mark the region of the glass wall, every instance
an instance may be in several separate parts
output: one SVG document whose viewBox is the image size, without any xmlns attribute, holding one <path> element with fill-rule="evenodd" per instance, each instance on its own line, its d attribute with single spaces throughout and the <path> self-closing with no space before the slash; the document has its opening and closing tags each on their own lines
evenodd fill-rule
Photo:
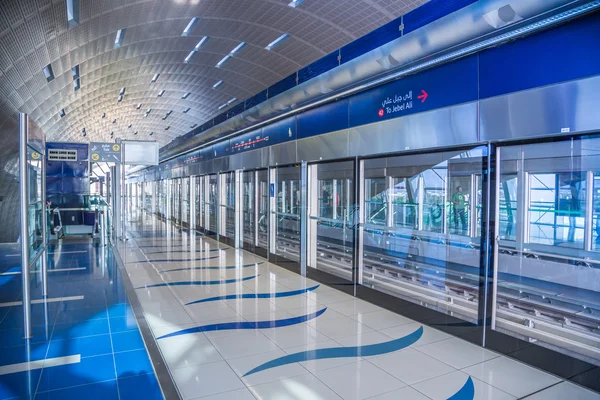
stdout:
<svg viewBox="0 0 600 400">
<path fill-rule="evenodd" d="M 276 203 L 274 212 L 275 216 L 275 226 L 276 232 L 274 254 L 295 262 L 300 261 L 300 183 L 301 171 L 300 166 L 276 167 L 275 200 Z"/>
<path fill-rule="evenodd" d="M 196 223 L 196 229 L 200 230 L 204 227 L 205 223 L 204 218 L 204 184 L 205 178 L 202 176 L 197 176 L 193 178 L 194 185 L 193 190 L 195 190 L 195 201 Z"/>
<path fill-rule="evenodd" d="M 252 248 L 255 246 L 256 238 L 255 239 L 256 227 L 256 213 L 255 200 L 256 192 L 255 181 L 256 171 L 244 171 L 242 178 L 242 215 L 243 239 L 244 243 Z"/>
<path fill-rule="evenodd" d="M 228 172 L 220 174 L 221 186 L 222 190 L 220 194 L 220 229 L 219 234 L 231 239 L 235 239 L 235 172 Z"/>
<path fill-rule="evenodd" d="M 217 233 L 217 203 L 218 183 L 218 179 L 217 175 L 209 175 L 208 180 L 208 185 L 207 189 L 208 193 L 208 199 L 209 225 L 207 229 L 212 232 Z"/>
<path fill-rule="evenodd" d="M 348 280 L 352 280 L 352 272 L 354 245 L 354 225 L 356 208 L 354 197 L 354 162 L 337 162 L 309 165 L 309 172 L 308 194 L 309 208 L 308 235 L 309 249 L 308 266 L 325 271 Z"/>
<path fill-rule="evenodd" d="M 257 173 L 257 205 L 258 209 L 257 222 L 258 226 L 257 233 L 257 245 L 264 249 L 268 249 L 268 234 L 269 220 L 268 216 L 269 204 L 269 187 L 268 170 L 259 170 Z"/>
<path fill-rule="evenodd" d="M 500 241 L 498 247 L 493 326 L 496 330 L 598 363 L 600 359 L 600 333 L 598 326 L 600 311 L 600 257 L 598 246 L 600 191 L 600 138 L 573 138 L 567 141 L 500 147 L 498 151 L 500 161 L 499 214 Z"/>
<path fill-rule="evenodd" d="M 482 188 L 481 177 L 486 171 L 487 147 L 477 147 L 471 149 L 371 159 L 362 161 L 361 173 L 365 183 L 362 189 L 364 219 L 362 257 L 360 261 L 359 284 L 474 322 L 478 320 L 480 260 L 479 237 L 481 230 Z"/>
<path fill-rule="evenodd" d="M 181 221 L 184 226 L 189 226 L 190 216 L 190 191 L 189 193 L 190 187 L 190 177 L 186 177 L 181 179 Z"/>
</svg>

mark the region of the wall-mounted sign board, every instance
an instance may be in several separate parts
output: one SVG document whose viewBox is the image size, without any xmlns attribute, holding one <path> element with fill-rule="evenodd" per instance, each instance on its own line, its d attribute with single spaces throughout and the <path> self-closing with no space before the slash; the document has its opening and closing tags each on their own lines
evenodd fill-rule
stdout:
<svg viewBox="0 0 600 400">
<path fill-rule="evenodd" d="M 125 164 L 130 165 L 158 165 L 159 161 L 159 146 L 158 142 L 128 141 L 122 142 L 124 151 L 123 155 Z"/>
<path fill-rule="evenodd" d="M 48 161 L 78 161 L 78 155 L 77 150 L 59 149 L 50 148 L 48 151 Z"/>
<path fill-rule="evenodd" d="M 108 162 L 121 163 L 121 144 L 116 143 L 90 142 L 90 160 L 93 162 Z"/>
</svg>

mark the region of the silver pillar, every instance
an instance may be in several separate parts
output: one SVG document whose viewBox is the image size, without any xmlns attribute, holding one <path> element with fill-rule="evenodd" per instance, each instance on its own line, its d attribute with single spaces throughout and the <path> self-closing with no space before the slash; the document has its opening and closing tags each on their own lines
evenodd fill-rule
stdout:
<svg viewBox="0 0 600 400">
<path fill-rule="evenodd" d="M 42 156 L 41 167 L 41 193 L 42 215 L 42 248 L 43 254 L 41 255 L 42 263 L 42 294 L 43 298 L 47 298 L 47 279 L 48 275 L 47 270 L 47 260 L 48 256 L 47 249 L 47 232 L 48 228 L 47 223 L 48 214 L 47 213 L 46 184 L 46 158 Z"/>
<path fill-rule="evenodd" d="M 307 273 L 307 220 L 308 216 L 307 213 L 308 199 L 307 194 L 308 172 L 308 167 L 307 162 L 302 162 L 301 167 L 301 184 L 300 193 L 301 191 L 300 208 L 300 240 L 301 244 L 300 249 L 300 274 L 305 277 Z M 313 233 L 316 237 L 316 232 Z M 316 265 L 314 265 L 315 269 Z"/>
<path fill-rule="evenodd" d="M 28 125 L 28 114 L 19 113 L 19 137 L 20 141 L 19 148 L 20 196 L 20 216 L 21 230 L 20 234 L 21 240 L 22 296 L 23 308 L 24 338 L 28 338 L 32 337 L 31 328 L 31 310 L 30 287 L 29 252 L 29 227 L 28 204 L 28 160 L 27 147 Z"/>
</svg>

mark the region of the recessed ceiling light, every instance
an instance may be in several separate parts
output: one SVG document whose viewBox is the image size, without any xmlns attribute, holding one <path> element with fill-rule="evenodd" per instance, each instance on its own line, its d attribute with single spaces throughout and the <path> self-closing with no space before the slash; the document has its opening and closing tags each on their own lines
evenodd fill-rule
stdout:
<svg viewBox="0 0 600 400">
<path fill-rule="evenodd" d="M 123 99 L 123 95 L 120 95 L 118 98 L 118 102 L 121 102 Z"/>
<path fill-rule="evenodd" d="M 191 129 L 195 128 L 197 125 L 198 124 L 194 124 L 190 126 Z"/>
<path fill-rule="evenodd" d="M 134 135 L 137 135 L 138 133 L 138 131 L 136 131 L 135 130 Z"/>
<path fill-rule="evenodd" d="M 43 72 L 48 82 L 52 81 L 54 78 L 54 76 L 51 64 L 49 64 L 43 68 Z"/>
<path fill-rule="evenodd" d="M 220 86 L 223 82 L 224 81 L 220 80 L 213 85 L 213 89 L 215 89 Z"/>
<path fill-rule="evenodd" d="M 120 93 L 118 94 L 123 95 L 125 94 L 126 88 L 124 87 L 120 89 Z"/>
<path fill-rule="evenodd" d="M 303 0 L 292 0 L 288 5 L 288 6 L 295 8 L 302 4 L 305 1 Z"/>
<path fill-rule="evenodd" d="M 189 63 L 192 58 L 196 53 L 197 52 L 192 50 L 186 57 L 184 60 L 185 65 L 186 64 Z"/>
<path fill-rule="evenodd" d="M 229 54 L 232 56 L 236 54 L 236 53 L 240 51 L 245 47 L 247 43 L 246 42 L 242 42 L 236 46 Z"/>
<path fill-rule="evenodd" d="M 233 58 L 229 55 L 227 55 L 220 61 L 219 62 L 216 66 L 217 68 L 221 68 L 230 58 Z"/>
<path fill-rule="evenodd" d="M 196 45 L 194 48 L 194 51 L 199 51 L 203 45 L 207 42 L 209 38 L 208 36 L 204 36 Z"/>
<path fill-rule="evenodd" d="M 217 110 L 221 110 L 226 107 L 227 107 L 227 104 L 223 104 L 217 108 L 219 109 Z"/>
<path fill-rule="evenodd" d="M 182 99 L 187 99 L 191 93 L 192 92 L 186 92 L 182 97 Z"/>
<path fill-rule="evenodd" d="M 106 116 L 106 114 L 104 113 L 102 113 L 101 117 L 103 120 Z"/>
<path fill-rule="evenodd" d="M 287 39 L 291 36 L 290 35 L 286 33 L 283 34 L 268 45 L 264 48 L 269 51 L 270 51 L 282 43 Z"/>
<path fill-rule="evenodd" d="M 164 89 L 160 91 L 158 95 L 158 97 L 162 97 L 164 95 L 165 91 L 165 89 Z"/>
<path fill-rule="evenodd" d="M 86 132 L 86 128 L 82 128 L 82 135 L 84 138 L 87 134 Z"/>
<path fill-rule="evenodd" d="M 59 111 L 59 115 L 61 118 L 65 116 L 66 114 L 64 109 L 62 109 Z"/>
<path fill-rule="evenodd" d="M 114 48 L 120 48 L 123 42 L 126 30 L 125 28 L 121 29 L 120 29 L 117 31 L 114 43 Z"/>
<path fill-rule="evenodd" d="M 111 140 L 114 136 L 114 132 L 111 132 L 110 135 Z"/>
<path fill-rule="evenodd" d="M 80 80 L 79 78 L 74 81 L 74 91 L 76 91 L 80 89 Z"/>
<path fill-rule="evenodd" d="M 128 128 L 132 128 L 132 124 L 130 124 L 129 123 Z"/>
<path fill-rule="evenodd" d="M 152 77 L 151 83 L 155 83 L 158 79 L 160 75 L 161 74 L 157 73 L 155 75 L 154 73 L 153 79 Z"/>
<path fill-rule="evenodd" d="M 166 114 L 168 116 L 172 114 L 173 110 L 169 110 Z"/>
<path fill-rule="evenodd" d="M 181 36 L 189 36 L 191 32 L 197 24 L 198 23 L 200 18 L 199 17 L 196 17 L 192 18 L 182 33 Z"/>
<path fill-rule="evenodd" d="M 183 113 L 187 113 L 192 109 L 188 107 L 188 109 L 187 107 L 184 111 L 183 109 Z"/>
<path fill-rule="evenodd" d="M 151 113 L 152 109 L 153 108 L 148 108 L 146 112 L 147 114 Z"/>
<path fill-rule="evenodd" d="M 171 129 L 170 128 L 170 126 L 168 126 L 164 129 L 167 130 Z"/>
<path fill-rule="evenodd" d="M 147 135 L 150 136 L 151 136 L 155 133 L 153 132 L 151 132 Z"/>
<path fill-rule="evenodd" d="M 112 123 L 115 124 L 116 124 L 116 121 L 118 120 L 114 119 L 113 119 Z"/>
<path fill-rule="evenodd" d="M 237 102 L 237 98 L 233 97 L 235 98 L 230 99 L 227 103 L 227 105 L 229 105 L 235 102 L 236 100 Z"/>
<path fill-rule="evenodd" d="M 80 70 L 79 65 L 77 65 L 71 68 L 72 72 L 72 76 L 74 80 L 79 78 L 80 76 Z"/>
<path fill-rule="evenodd" d="M 140 109 L 142 107 L 142 103 L 139 103 L 136 107 L 136 109 Z"/>
<path fill-rule="evenodd" d="M 67 11 L 67 15 L 68 29 L 70 29 L 78 25 L 79 21 L 79 0 L 68 0 L 66 1 Z"/>
</svg>

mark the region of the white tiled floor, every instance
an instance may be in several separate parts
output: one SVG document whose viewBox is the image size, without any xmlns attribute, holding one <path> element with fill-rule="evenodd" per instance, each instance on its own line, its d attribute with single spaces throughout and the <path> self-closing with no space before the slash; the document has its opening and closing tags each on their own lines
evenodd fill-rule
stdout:
<svg viewBox="0 0 600 400">
<path fill-rule="evenodd" d="M 240 281 L 228 284 L 142 288 L 136 290 L 154 336 L 158 337 L 192 327 L 235 322 L 273 321 L 305 316 L 325 309 L 324 314 L 305 322 L 275 328 L 234 330 L 230 329 L 187 334 L 156 340 L 182 398 L 220 400 L 238 399 L 315 400 L 336 399 L 407 400 L 448 399 L 460 390 L 470 377 L 475 389 L 474 400 L 505 400 L 526 397 L 533 400 L 575 399 L 580 400 L 600 400 L 599 395 L 535 369 L 464 341 L 283 269 L 247 252 L 230 248 L 203 237 L 192 238 L 186 233 L 169 238 L 132 238 L 119 249 L 134 287 L 160 283 L 236 279 Z M 367 346 L 389 342 L 413 333 L 422 326 L 423 336 L 409 348 L 369 357 L 326 358 L 293 362 L 244 376 L 248 372 L 265 363 L 301 352 Z M 185 306 L 192 301 L 231 294 L 276 293 L 309 288 L 318 285 L 317 289 L 298 295 L 274 298 L 219 300 Z M 227 248 L 221 251 L 189 253 L 192 240 L 196 249 Z M 184 271 L 158 272 L 177 268 L 190 268 Z M 214 256 L 219 258 L 207 260 L 184 261 Z M 252 263 L 262 263 L 245 269 L 240 266 Z M 166 259 L 179 260 L 171 262 L 151 262 Z M 153 221 L 156 227 L 164 227 L 164 223 Z M 240 279 L 251 276 L 256 277 L 245 282 Z M 222 267 L 215 270 L 201 269 L 205 267 Z M 226 266 L 239 266 L 234 269 L 222 269 Z"/>
</svg>

